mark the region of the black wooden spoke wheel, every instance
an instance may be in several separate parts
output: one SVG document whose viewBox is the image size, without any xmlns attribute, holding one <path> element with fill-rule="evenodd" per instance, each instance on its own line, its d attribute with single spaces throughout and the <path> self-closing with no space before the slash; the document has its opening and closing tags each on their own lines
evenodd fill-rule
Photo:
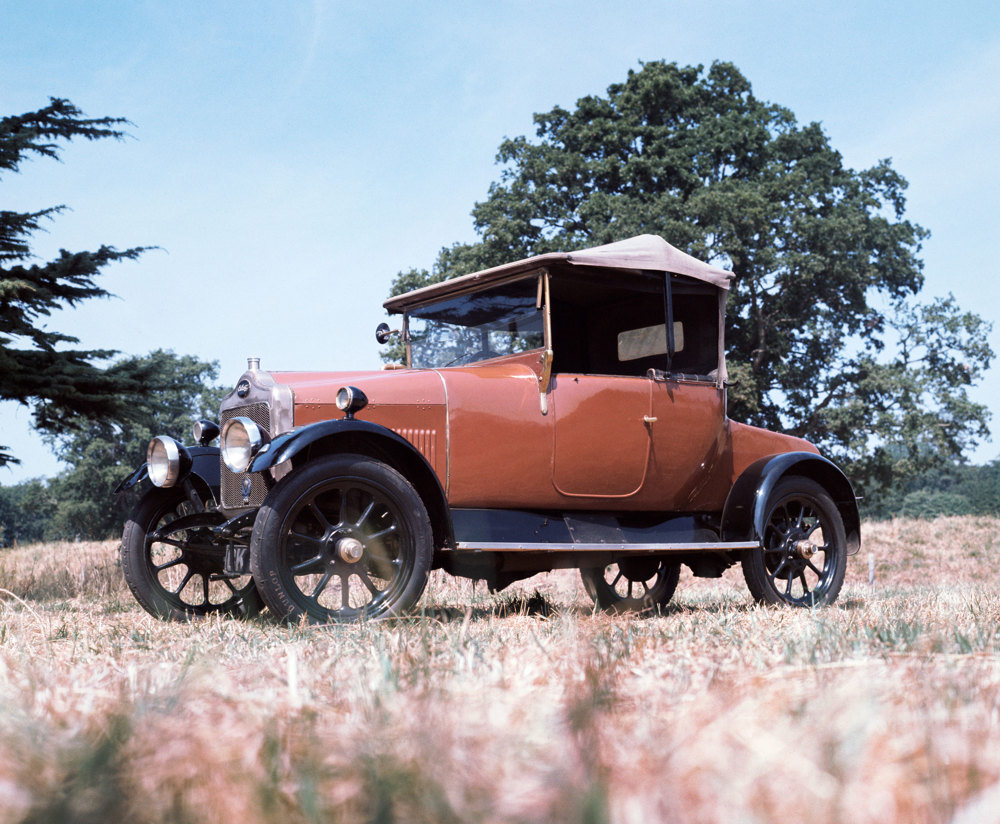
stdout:
<svg viewBox="0 0 1000 824">
<path fill-rule="evenodd" d="M 764 604 L 784 604 L 809 607 L 833 603 L 839 594 L 846 571 L 847 544 L 841 516 L 829 494 L 817 482 L 801 477 L 788 477 L 779 481 L 770 497 L 761 548 L 744 553 L 742 565 L 748 587 L 755 600 Z"/>
<path fill-rule="evenodd" d="M 264 606 L 250 575 L 229 578 L 223 574 L 224 548 L 212 542 L 211 526 L 223 520 L 221 515 L 206 512 L 197 518 L 195 508 L 181 489 L 152 489 L 142 497 L 127 521 L 122 538 L 121 559 L 124 576 L 131 591 L 143 608 L 160 619 L 185 620 L 217 613 L 248 617 L 258 614 Z M 188 528 L 172 528 L 170 524 L 192 518 L 196 521 Z"/>
<path fill-rule="evenodd" d="M 666 606 L 672 598 L 679 579 L 680 566 L 678 562 L 652 556 L 638 556 L 619 559 L 617 563 L 597 568 L 581 568 L 581 576 L 585 589 L 596 604 L 602 609 L 610 612 L 657 611 Z"/>
<path fill-rule="evenodd" d="M 330 455 L 313 461 L 287 475 L 270 491 L 255 521 L 251 543 L 251 568 L 266 603 L 279 617 L 295 620 L 304 616 L 315 624 L 384 617 L 405 611 L 418 600 L 426 585 L 432 561 L 433 541 L 429 518 L 420 496 L 403 476 L 384 463 L 359 455 Z"/>
</svg>

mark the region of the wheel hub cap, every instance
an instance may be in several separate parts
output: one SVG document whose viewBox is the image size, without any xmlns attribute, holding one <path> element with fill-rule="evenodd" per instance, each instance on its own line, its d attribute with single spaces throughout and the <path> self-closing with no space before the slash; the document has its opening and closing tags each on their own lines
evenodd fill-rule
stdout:
<svg viewBox="0 0 1000 824">
<path fill-rule="evenodd" d="M 794 544 L 795 553 L 801 558 L 807 560 L 813 557 L 816 551 L 816 546 L 807 540 L 800 540 Z"/>
<path fill-rule="evenodd" d="M 361 560 L 364 553 L 364 546 L 357 538 L 347 536 L 339 538 L 336 542 L 335 547 L 335 551 L 338 557 L 345 562 L 353 564 Z"/>
</svg>

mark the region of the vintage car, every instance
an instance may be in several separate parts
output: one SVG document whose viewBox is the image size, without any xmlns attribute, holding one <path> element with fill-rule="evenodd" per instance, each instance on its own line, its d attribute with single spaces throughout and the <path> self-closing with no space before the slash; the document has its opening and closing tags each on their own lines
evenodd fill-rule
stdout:
<svg viewBox="0 0 1000 824">
<path fill-rule="evenodd" d="M 858 505 L 847 477 L 807 441 L 728 420 L 723 312 L 732 274 L 693 258 L 655 236 L 646 235 L 579 252 L 545 254 L 432 285 L 385 301 L 387 312 L 402 315 L 399 331 L 382 324 L 375 335 L 382 344 L 395 337 L 406 362 L 371 372 L 264 372 L 255 357 L 221 406 L 219 423 L 198 421 L 192 447 L 160 435 L 149 444 L 148 461 L 119 486 L 127 489 L 146 477 L 152 484 L 123 529 L 122 566 L 129 586 L 143 607 L 157 616 L 179 619 L 218 611 L 253 615 L 265 605 L 280 618 L 322 623 L 397 615 L 418 603 L 432 569 L 487 582 L 493 591 L 541 571 L 577 567 L 594 604 L 606 610 L 658 609 L 670 602 L 683 563 L 697 576 L 717 577 L 739 561 L 751 594 L 760 603 L 811 606 L 834 602 L 844 580 L 846 557 L 860 548 Z"/>
</svg>

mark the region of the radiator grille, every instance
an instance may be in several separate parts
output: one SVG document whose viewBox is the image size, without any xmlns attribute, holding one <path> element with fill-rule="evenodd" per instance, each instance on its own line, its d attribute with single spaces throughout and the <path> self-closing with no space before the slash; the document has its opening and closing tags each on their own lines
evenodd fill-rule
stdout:
<svg viewBox="0 0 1000 824">
<path fill-rule="evenodd" d="M 233 473 L 221 460 L 221 486 L 223 509 L 237 509 L 260 506 L 267 492 L 267 487 L 261 473 Z M 241 407 L 232 408 L 222 411 L 219 422 L 223 428 L 226 422 L 235 417 L 247 417 L 265 432 L 270 433 L 270 417 L 268 403 L 257 403 Z M 249 477 L 251 482 L 249 500 L 246 500 L 242 490 L 244 479 Z"/>
</svg>

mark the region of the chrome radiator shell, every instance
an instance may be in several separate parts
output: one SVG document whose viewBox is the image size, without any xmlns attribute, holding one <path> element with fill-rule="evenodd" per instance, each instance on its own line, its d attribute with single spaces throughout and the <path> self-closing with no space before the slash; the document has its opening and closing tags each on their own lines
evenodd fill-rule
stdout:
<svg viewBox="0 0 1000 824">
<path fill-rule="evenodd" d="M 256 359 L 251 358 L 249 369 L 241 376 L 234 389 L 224 398 L 220 406 L 220 426 L 224 427 L 227 421 L 238 416 L 248 417 L 272 438 L 292 429 L 294 424 L 294 399 L 291 387 L 276 382 L 270 373 L 258 369 Z M 234 514 L 260 505 L 272 483 L 288 471 L 287 465 L 277 467 L 266 473 L 234 473 L 225 464 L 220 458 L 222 510 Z"/>
</svg>

